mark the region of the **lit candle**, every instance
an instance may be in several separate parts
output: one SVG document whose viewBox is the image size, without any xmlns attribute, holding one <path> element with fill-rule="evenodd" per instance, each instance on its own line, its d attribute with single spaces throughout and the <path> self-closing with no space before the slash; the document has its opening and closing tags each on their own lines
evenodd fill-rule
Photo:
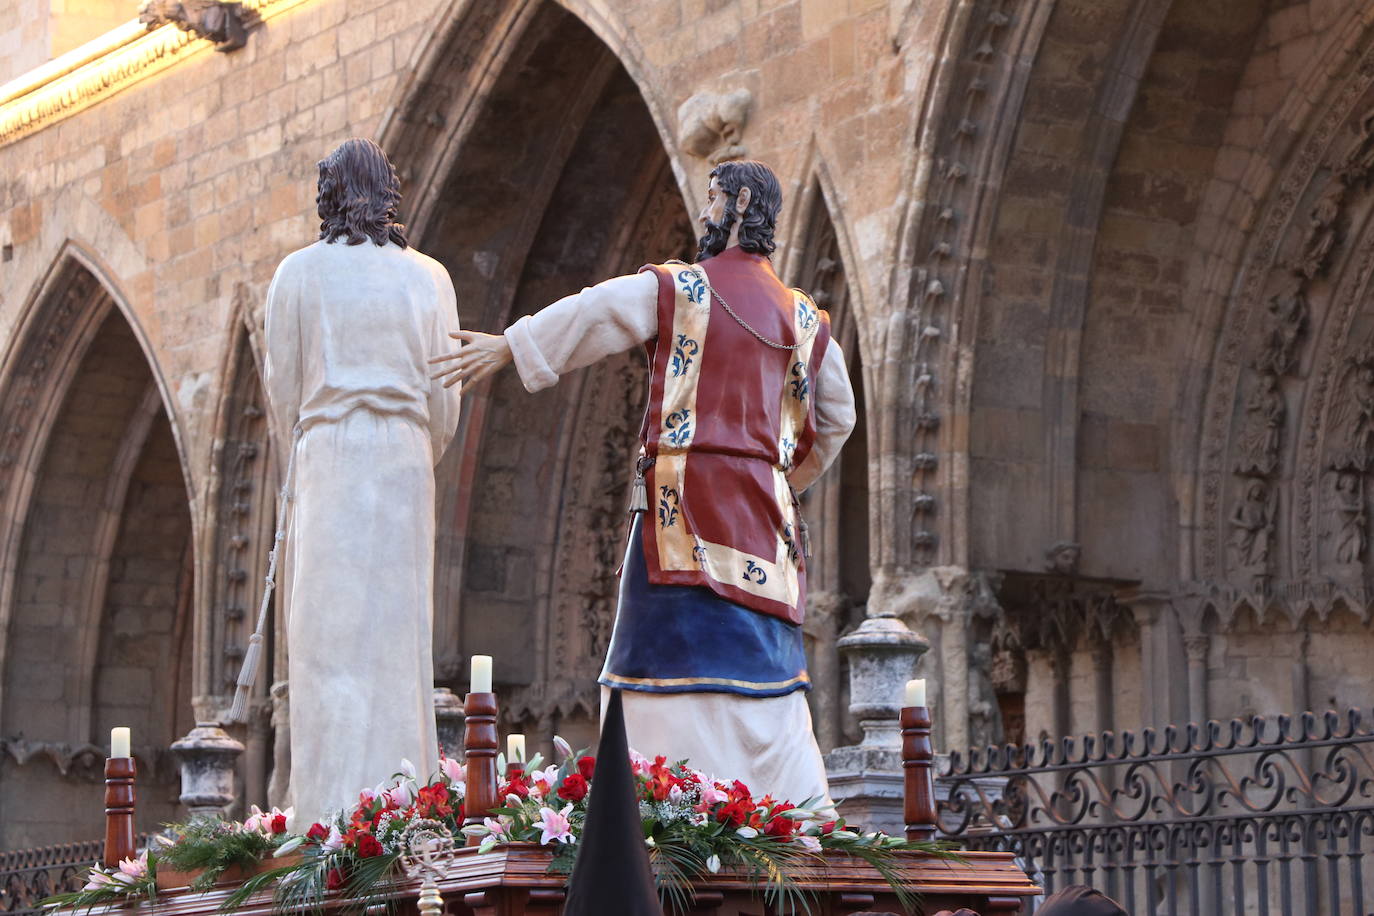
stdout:
<svg viewBox="0 0 1374 916">
<path fill-rule="evenodd" d="M 525 763 L 525 736 L 522 734 L 511 734 L 508 736 L 507 749 L 507 759 L 508 763 Z"/>
<path fill-rule="evenodd" d="M 116 727 L 111 730 L 111 758 L 131 758 L 131 729 L 127 727 Z"/>
<path fill-rule="evenodd" d="M 492 689 L 492 657 L 485 655 L 473 655 L 471 661 L 470 693 L 490 693 Z"/>
<path fill-rule="evenodd" d="M 913 679 L 907 681 L 905 686 L 904 707 L 926 707 L 926 679 Z"/>
</svg>

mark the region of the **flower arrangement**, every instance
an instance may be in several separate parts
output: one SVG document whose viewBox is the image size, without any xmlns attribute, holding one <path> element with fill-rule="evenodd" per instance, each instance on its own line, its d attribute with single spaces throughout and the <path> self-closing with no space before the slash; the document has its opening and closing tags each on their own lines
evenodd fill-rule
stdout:
<svg viewBox="0 0 1374 916">
<path fill-rule="evenodd" d="M 411 838 L 435 835 L 480 837 L 479 855 L 505 843 L 533 843 L 553 848 L 551 871 L 568 872 L 574 863 L 590 797 L 595 789 L 596 759 L 557 740 L 563 763 L 546 765 L 538 754 L 522 769 L 510 770 L 498 790 L 505 803 L 478 823 L 464 826 L 465 774 L 461 762 L 443 757 L 439 774 L 424 782 L 407 760 L 390 780 L 361 792 L 355 805 L 294 835 L 287 830 L 292 811 L 254 811 L 243 824 L 201 819 L 173 827 L 157 847 L 114 871 L 94 868 L 84 890 L 48 899 L 50 905 L 78 908 L 135 897 L 154 897 L 158 867 L 202 872 L 191 887 L 207 889 L 235 865 L 246 873 L 277 860 L 281 864 L 248 877 L 224 902 L 229 911 L 270 887 L 279 911 L 315 910 L 331 891 L 356 899 L 369 897 L 400 871 L 400 857 L 411 851 Z M 770 905 L 781 908 L 802 896 L 794 881 L 826 849 L 860 858 L 881 872 L 907 906 L 915 903 L 896 875 L 891 853 L 910 849 L 949 857 L 948 848 L 941 843 L 915 843 L 850 827 L 842 819 L 826 820 L 815 798 L 796 804 L 766 796 L 757 799 L 739 780 L 724 781 L 660 756 L 652 760 L 630 751 L 645 838 L 665 902 L 686 905 L 690 882 L 727 867 L 740 869 L 752 877 Z"/>
</svg>

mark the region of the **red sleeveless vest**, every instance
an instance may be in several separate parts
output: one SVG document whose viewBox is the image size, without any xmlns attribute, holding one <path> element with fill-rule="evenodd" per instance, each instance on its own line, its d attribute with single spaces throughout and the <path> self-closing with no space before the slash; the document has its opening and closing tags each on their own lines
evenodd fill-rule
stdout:
<svg viewBox="0 0 1374 916">
<path fill-rule="evenodd" d="M 815 440 L 814 383 L 830 339 L 829 317 L 803 293 L 783 287 L 767 258 L 734 247 L 696 266 L 677 262 L 644 267 L 659 279 L 658 334 L 648 346 L 652 369 L 648 409 L 642 434 L 648 510 L 641 528 L 650 583 L 703 586 L 744 607 L 800 624 L 805 607 L 805 561 L 801 521 L 786 475 L 807 456 Z M 730 315 L 722 301 L 759 335 L 788 349 L 768 345 Z"/>
</svg>

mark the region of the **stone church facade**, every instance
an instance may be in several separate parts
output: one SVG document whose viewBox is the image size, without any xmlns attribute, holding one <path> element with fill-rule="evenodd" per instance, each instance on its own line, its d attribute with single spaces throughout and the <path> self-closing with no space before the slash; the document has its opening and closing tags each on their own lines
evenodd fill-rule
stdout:
<svg viewBox="0 0 1374 916">
<path fill-rule="evenodd" d="M 102 745 L 111 725 L 131 725 L 142 766 L 144 826 L 178 817 L 178 778 L 167 745 L 227 708 L 264 576 L 281 454 L 267 436 L 259 378 L 264 291 L 280 258 L 315 238 L 314 163 L 349 135 L 375 137 L 399 165 L 412 242 L 450 268 L 464 326 L 492 330 L 596 280 L 689 251 L 711 164 L 744 154 L 773 164 L 787 192 L 778 271 L 829 308 L 861 401 L 860 425 L 836 467 L 806 499 L 816 550 L 808 631 L 816 730 L 826 749 L 857 740 L 839 639 L 868 617 L 896 618 L 925 638 L 939 748 L 1366 703 L 1369 693 L 1370 474 L 1374 472 L 1374 228 L 1374 3 L 1369 0 L 965 0 L 246 0 L 238 38 L 210 2 L 135 5 L 131 0 L 0 0 L 0 275 L 0 849 L 98 836 Z M 528 397 L 510 372 L 466 396 L 458 440 L 440 467 L 435 646 L 439 684 L 462 690 L 467 655 L 493 654 L 507 722 L 547 746 L 555 732 L 583 742 L 594 732 L 595 678 L 609 634 L 646 367 L 629 353 Z M 278 620 L 239 770 L 244 803 L 279 797 L 288 774 L 286 652 Z"/>
</svg>

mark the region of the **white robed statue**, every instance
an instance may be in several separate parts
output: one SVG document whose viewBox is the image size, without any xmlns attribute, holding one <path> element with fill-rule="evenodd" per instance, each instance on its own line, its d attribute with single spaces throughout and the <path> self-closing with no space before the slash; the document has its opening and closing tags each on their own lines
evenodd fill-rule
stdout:
<svg viewBox="0 0 1374 916">
<path fill-rule="evenodd" d="M 443 265 L 408 246 L 398 215 L 399 180 L 382 150 L 369 140 L 349 139 L 320 163 L 318 206 L 322 227 L 320 240 L 285 257 L 270 284 L 266 311 L 266 390 L 278 442 L 290 450 L 291 505 L 284 550 L 282 594 L 286 602 L 291 717 L 292 795 L 300 829 L 355 801 L 359 790 L 389 777 L 406 757 L 423 776 L 438 771 L 438 754 L 433 703 L 432 643 L 435 483 L 433 470 L 455 433 L 459 411 L 458 392 L 430 380 L 426 361 L 442 351 L 458 325 L 454 287 Z"/>
</svg>

